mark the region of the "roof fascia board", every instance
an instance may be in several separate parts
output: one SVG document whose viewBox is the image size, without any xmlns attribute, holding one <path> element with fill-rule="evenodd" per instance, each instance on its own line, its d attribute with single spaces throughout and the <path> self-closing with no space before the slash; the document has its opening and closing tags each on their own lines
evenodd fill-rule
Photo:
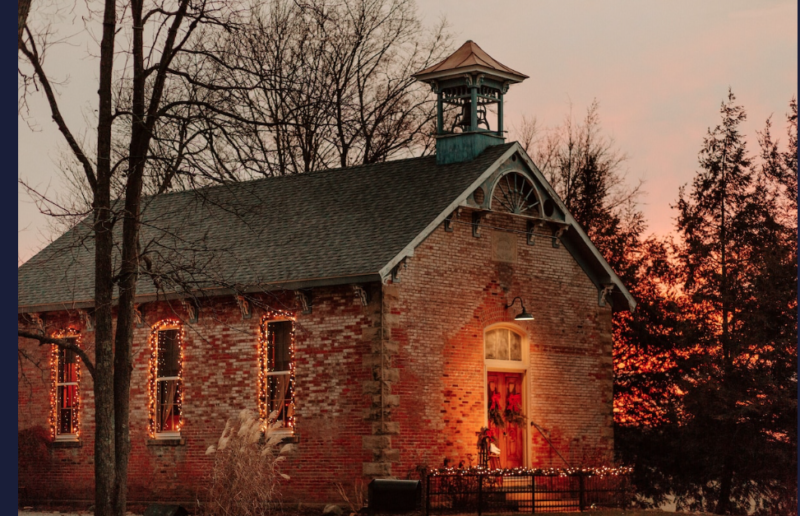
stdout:
<svg viewBox="0 0 800 516">
<path fill-rule="evenodd" d="M 580 239 L 587 247 L 593 258 L 599 263 L 610 279 L 623 295 L 631 312 L 636 308 L 636 302 L 625 286 L 585 233 L 545 178 L 518 142 L 514 142 L 513 146 L 504 153 L 489 167 L 458 197 L 437 217 L 389 262 L 379 272 L 380 278 L 387 278 L 392 269 L 407 257 L 413 256 L 415 248 L 431 234 L 453 211 L 464 203 L 471 192 L 485 181 L 501 164 L 515 153 L 519 152 L 532 172 L 543 187 L 564 214 L 566 223 L 570 225 Z M 602 288 L 595 273 L 589 271 L 589 266 L 574 246 L 566 247 L 594 284 Z"/>
<path fill-rule="evenodd" d="M 602 290 L 602 283 L 601 279 L 597 277 L 596 271 L 591 269 L 589 265 L 576 247 L 575 243 L 566 238 L 562 238 L 561 242 L 576 262 L 581 268 L 595 286 L 595 287 Z"/>
<path fill-rule="evenodd" d="M 80 301 L 69 303 L 55 303 L 36 305 L 18 306 L 18 314 L 47 312 L 62 311 L 67 311 L 80 309 L 91 308 L 94 306 L 94 302 L 90 300 L 86 301 Z"/>
<path fill-rule="evenodd" d="M 471 65 L 461 68 L 457 68 L 440 71 L 429 72 L 423 75 L 418 75 L 412 76 L 419 81 L 428 81 L 435 80 L 442 77 L 449 77 L 456 73 L 480 73 L 488 75 L 494 75 L 503 79 L 514 82 L 522 82 L 527 76 L 516 75 L 481 65 Z"/>
<path fill-rule="evenodd" d="M 247 287 L 240 290 L 229 288 L 216 288 L 204 290 L 197 293 L 201 297 L 216 297 L 228 295 L 249 294 L 279 290 L 296 290 L 308 288 L 380 282 L 382 278 L 377 274 L 346 276 L 271 283 Z M 39 305 L 18 306 L 18 314 L 75 310 L 95 307 L 93 299 L 70 303 L 55 303 Z M 159 301 L 166 301 L 186 298 L 186 294 L 172 292 L 164 294 L 148 294 L 136 296 L 135 303 L 145 303 Z M 111 302 L 116 305 L 118 297 Z"/>
<path fill-rule="evenodd" d="M 588 249 L 593 256 L 600 264 L 608 275 L 612 283 L 618 288 L 625 298 L 628 304 L 630 311 L 634 311 L 637 303 L 618 276 L 613 270 L 610 265 L 594 245 L 571 214 L 555 191 L 518 142 L 514 142 L 513 150 L 518 151 L 547 192 L 556 203 L 560 210 L 564 213 L 566 222 L 570 224 L 579 237 L 586 245 Z"/>
<path fill-rule="evenodd" d="M 479 186 L 507 159 L 516 151 L 517 147 L 513 146 L 505 152 L 491 165 L 469 186 L 452 202 L 420 233 L 391 260 L 382 268 L 380 269 L 379 274 L 381 278 L 386 278 L 394 267 L 400 263 L 404 258 L 412 256 L 416 247 L 424 240 L 454 211 L 464 202 L 473 190 Z"/>
</svg>

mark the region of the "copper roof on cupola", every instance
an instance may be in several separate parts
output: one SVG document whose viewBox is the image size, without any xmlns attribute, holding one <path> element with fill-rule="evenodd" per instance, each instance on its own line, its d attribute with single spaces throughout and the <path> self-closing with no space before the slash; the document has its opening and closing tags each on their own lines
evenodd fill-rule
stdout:
<svg viewBox="0 0 800 516">
<path fill-rule="evenodd" d="M 414 74 L 415 79 L 422 81 L 431 80 L 459 73 L 479 72 L 493 74 L 512 82 L 520 82 L 529 77 L 500 63 L 490 56 L 473 41 L 469 40 L 451 55 L 439 63 Z"/>
</svg>

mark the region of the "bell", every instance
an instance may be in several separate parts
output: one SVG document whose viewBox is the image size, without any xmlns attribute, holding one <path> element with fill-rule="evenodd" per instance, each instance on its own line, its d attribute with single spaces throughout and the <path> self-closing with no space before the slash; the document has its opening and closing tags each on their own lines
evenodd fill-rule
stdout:
<svg viewBox="0 0 800 516">
<path fill-rule="evenodd" d="M 470 107 L 471 103 L 467 101 L 461 107 L 461 112 L 454 124 L 454 130 L 457 128 L 461 130 L 457 132 L 469 131 L 470 127 L 471 118 Z"/>
<path fill-rule="evenodd" d="M 461 105 L 461 112 L 453 126 L 453 132 L 464 132 L 470 130 L 471 122 L 471 102 L 467 101 Z M 484 126 L 486 130 L 490 130 L 489 124 L 487 118 L 486 106 L 482 105 L 478 105 L 477 112 L 477 127 Z"/>
<path fill-rule="evenodd" d="M 486 130 L 490 130 L 487 118 L 486 111 L 486 107 L 483 105 L 479 105 L 477 112 L 477 126 L 485 125 Z"/>
</svg>

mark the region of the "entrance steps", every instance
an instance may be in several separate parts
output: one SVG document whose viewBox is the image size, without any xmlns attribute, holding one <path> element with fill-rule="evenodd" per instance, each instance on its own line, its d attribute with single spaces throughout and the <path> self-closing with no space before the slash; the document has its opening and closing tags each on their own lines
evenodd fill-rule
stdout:
<svg viewBox="0 0 800 516">
<path fill-rule="evenodd" d="M 519 512 L 532 512 L 530 486 L 531 478 L 521 477 L 505 477 L 500 485 L 493 488 L 493 495 L 501 496 L 506 505 L 516 505 Z M 535 495 L 537 512 L 573 512 L 578 510 L 580 505 L 578 493 L 564 492 L 541 492 L 537 491 Z"/>
</svg>

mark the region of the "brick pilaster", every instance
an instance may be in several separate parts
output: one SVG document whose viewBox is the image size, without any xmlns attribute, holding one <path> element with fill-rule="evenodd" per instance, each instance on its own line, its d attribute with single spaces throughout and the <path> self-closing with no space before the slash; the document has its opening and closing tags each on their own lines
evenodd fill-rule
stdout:
<svg viewBox="0 0 800 516">
<path fill-rule="evenodd" d="M 372 462 L 363 462 L 362 471 L 364 476 L 379 477 L 392 477 L 392 464 L 400 461 L 400 451 L 392 448 L 392 436 L 399 434 L 399 424 L 392 421 L 392 412 L 400 403 L 400 396 L 392 394 L 392 386 L 399 381 L 399 369 L 393 367 L 393 357 L 398 353 L 399 347 L 397 342 L 392 341 L 392 330 L 397 323 L 396 309 L 398 296 L 396 284 L 382 285 L 380 299 L 378 300 L 381 325 L 379 331 L 364 333 L 363 338 L 370 341 L 371 353 L 363 357 L 363 367 L 371 369 L 373 378 L 363 383 L 363 393 L 372 395 L 372 405 L 365 411 L 364 418 L 371 423 L 371 435 L 363 437 L 362 446 L 373 453 Z"/>
</svg>

